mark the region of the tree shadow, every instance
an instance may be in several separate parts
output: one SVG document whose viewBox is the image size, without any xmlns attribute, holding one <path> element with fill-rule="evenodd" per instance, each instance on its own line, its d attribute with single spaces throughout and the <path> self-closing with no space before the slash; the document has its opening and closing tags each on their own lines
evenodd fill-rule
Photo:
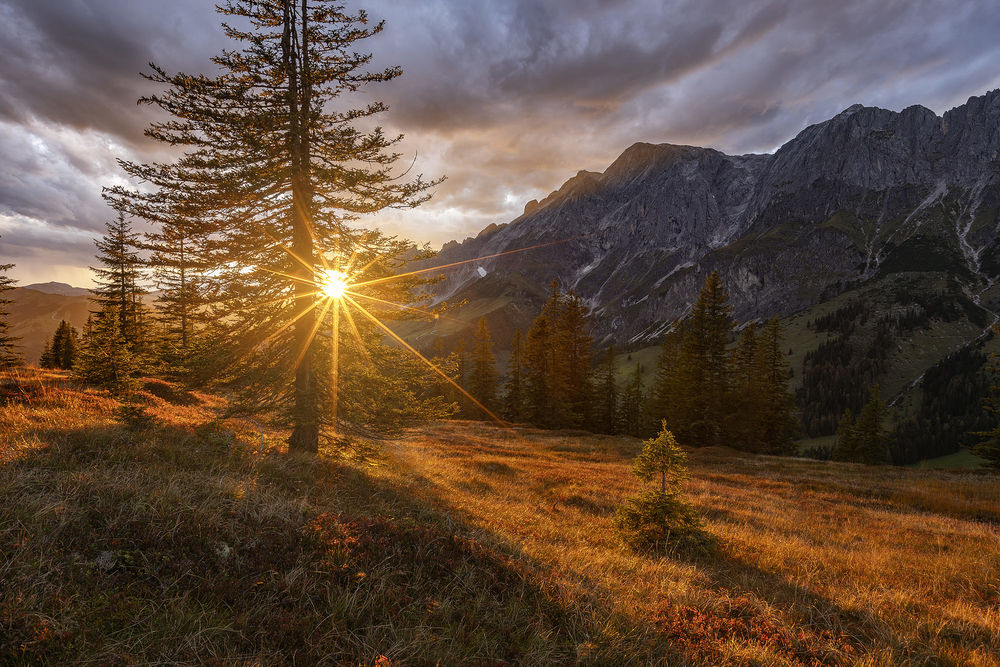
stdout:
<svg viewBox="0 0 1000 667">
<path fill-rule="evenodd" d="M 841 606 L 719 548 L 679 558 L 697 569 L 718 603 L 707 612 L 661 597 L 648 611 L 609 605 L 610 591 L 585 573 L 574 573 L 583 591 L 568 592 L 548 566 L 528 555 L 518 544 L 482 527 L 476 516 L 452 504 L 446 489 L 417 472 L 396 480 L 368 468 L 321 456 L 312 458 L 271 450 L 259 457 L 256 444 L 200 436 L 196 428 L 161 425 L 148 434 L 131 433 L 119 426 L 32 429 L 28 434 L 53 444 L 0 467 L 84 474 L 101 469 L 122 474 L 122 486 L 92 486 L 59 502 L 70 504 L 60 525 L 45 521 L 24 524 L 35 559 L 56 552 L 67 556 L 49 573 L 24 569 L 32 559 L 16 553 L 22 569 L 0 587 L 7 599 L 25 602 L 0 609 L 11 621 L 3 630 L 35 647 L 28 657 L 54 661 L 79 655 L 109 657 L 87 649 L 116 636 L 121 655 L 193 662 L 207 655 L 279 657 L 283 660 L 374 663 L 380 656 L 426 664 L 526 664 L 719 663 L 732 658 L 721 649 L 728 641 L 758 645 L 792 663 L 835 663 L 887 647 L 905 656 L 903 645 L 874 614 Z M 128 486 L 129 473 L 151 464 L 173 466 L 194 478 L 188 496 L 178 495 L 177 480 L 146 475 Z M 75 641 L 36 642 L 42 615 L 78 628 Z M 68 593 L 88 609 L 65 619 L 50 611 Z M 145 654 L 151 637 L 172 637 L 178 648 Z M 16 499 L 4 496 L 0 489 L 0 524 L 10 523 Z M 776 619 L 770 606 L 799 626 L 797 634 Z M 33 578 L 31 597 L 16 587 Z M 222 484 L 222 478 L 242 481 L 240 490 Z M 45 493 L 65 483 L 53 476 Z M 134 644 L 128 639 L 131 627 L 138 627 Z"/>
<path fill-rule="evenodd" d="M 613 610 L 580 614 L 542 567 L 511 544 L 470 526 L 454 508 L 424 499 L 403 484 L 367 469 L 325 457 L 309 457 L 270 450 L 259 456 L 255 444 L 200 437 L 196 428 L 160 425 L 148 432 L 133 433 L 118 424 L 64 429 L 47 426 L 24 430 L 23 436 L 48 446 L 25 448 L 17 459 L 0 464 L 0 481 L 30 475 L 34 489 L 16 499 L 9 495 L 18 485 L 0 485 L 0 569 L 7 573 L 0 590 L 0 631 L 8 640 L 0 651 L 0 663 L 91 659 L 111 663 L 122 660 L 194 662 L 205 659 L 374 664 L 383 657 L 418 664 L 566 664 L 603 661 L 591 648 L 613 643 L 607 633 L 634 634 L 620 618 L 609 631 Z M 25 537 L 9 548 L 3 526 L 18 524 Z M 414 475 L 408 482 L 427 489 L 430 480 Z"/>
</svg>

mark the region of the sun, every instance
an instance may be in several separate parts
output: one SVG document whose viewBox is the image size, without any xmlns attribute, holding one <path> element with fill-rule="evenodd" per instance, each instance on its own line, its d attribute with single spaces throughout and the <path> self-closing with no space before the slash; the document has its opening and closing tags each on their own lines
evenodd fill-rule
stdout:
<svg viewBox="0 0 1000 667">
<path fill-rule="evenodd" d="M 342 299 L 348 287 L 347 276 L 341 271 L 328 269 L 320 271 L 317 277 L 319 286 L 324 295 L 332 299 Z"/>
</svg>

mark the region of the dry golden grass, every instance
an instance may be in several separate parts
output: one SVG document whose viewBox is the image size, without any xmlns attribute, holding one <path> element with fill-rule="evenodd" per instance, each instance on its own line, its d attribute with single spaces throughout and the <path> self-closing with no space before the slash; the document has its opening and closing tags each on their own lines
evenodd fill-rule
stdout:
<svg viewBox="0 0 1000 667">
<path fill-rule="evenodd" d="M 279 431 L 267 431 L 263 457 L 255 430 L 237 422 L 214 422 L 220 400 L 151 381 L 139 397 L 161 421 L 149 434 L 132 433 L 114 421 L 115 402 L 102 393 L 74 387 L 62 374 L 26 371 L 0 401 L 0 664 L 299 663 L 372 664 L 1000 664 L 1000 480 L 987 475 L 891 469 L 751 456 L 720 449 L 692 451 L 689 491 L 717 545 L 708 552 L 669 557 L 637 554 L 623 548 L 612 530 L 613 509 L 640 486 L 628 469 L 639 441 L 577 433 L 500 428 L 480 423 L 448 421 L 378 445 L 375 460 L 348 463 L 325 451 L 315 458 L 287 455 Z"/>
<path fill-rule="evenodd" d="M 719 663 L 778 664 L 790 662 L 869 664 L 1000 664 L 1000 479 L 987 475 L 929 472 L 745 455 L 720 449 L 692 450 L 689 492 L 717 543 L 715 551 L 688 558 L 654 558 L 623 551 L 611 528 L 614 508 L 640 485 L 627 466 L 641 445 L 635 440 L 519 429 L 509 431 L 483 424 L 453 422 L 417 433 L 393 445 L 403 472 L 420 478 L 412 492 L 432 499 L 484 533 L 504 540 L 559 582 L 569 608 L 627 618 L 632 636 L 617 636 L 617 628 L 594 640 L 594 650 L 627 651 L 641 660 L 638 644 L 648 644 L 652 658 L 663 634 L 673 639 L 674 658 Z"/>
</svg>

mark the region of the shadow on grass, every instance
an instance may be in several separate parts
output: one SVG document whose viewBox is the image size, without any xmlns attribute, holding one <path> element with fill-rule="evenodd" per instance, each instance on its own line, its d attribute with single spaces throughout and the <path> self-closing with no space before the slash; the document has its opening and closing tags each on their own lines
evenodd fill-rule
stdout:
<svg viewBox="0 0 1000 667">
<path fill-rule="evenodd" d="M 310 458 L 273 452 L 257 458 L 254 444 L 216 438 L 217 432 L 163 425 L 145 435 L 108 425 L 71 430 L 41 429 L 29 434 L 51 444 L 0 468 L 0 638 L 0 662 L 118 661 L 309 663 L 375 664 L 381 657 L 417 664 L 586 664 L 718 663 L 732 657 L 721 649 L 728 642 L 755 644 L 792 663 L 850 663 L 853 655 L 900 644 L 873 614 L 841 607 L 719 549 L 687 558 L 705 577 L 720 603 L 710 610 L 681 606 L 667 598 L 655 601 L 650 612 L 606 604 L 611 595 L 589 577 L 572 592 L 512 542 L 480 529 L 431 480 L 417 474 L 397 482 L 326 457 Z M 775 621 L 770 605 L 791 622 Z"/>
<path fill-rule="evenodd" d="M 163 425 L 141 434 L 113 425 L 65 430 L 45 428 L 27 434 L 49 446 L 25 451 L 25 456 L 0 467 L 0 638 L 0 664 L 89 660 L 104 664 L 132 662 L 192 662 L 386 664 L 384 658 L 418 664 L 568 664 L 586 657 L 591 645 L 606 644 L 602 612 L 583 624 L 544 570 L 510 545 L 481 538 L 451 510 L 418 499 L 404 487 L 337 461 L 272 452 L 257 458 L 253 446 L 200 437 L 196 429 Z"/>
<path fill-rule="evenodd" d="M 868 610 L 846 608 L 827 598 L 814 593 L 775 573 L 767 571 L 728 552 L 725 544 L 717 544 L 709 548 L 691 552 L 682 558 L 707 578 L 707 588 L 715 592 L 721 604 L 710 613 L 674 605 L 668 600 L 660 600 L 654 615 L 654 623 L 665 633 L 687 647 L 692 658 L 711 662 L 718 658 L 717 649 L 721 642 L 734 639 L 767 647 L 770 652 L 793 663 L 816 664 L 853 664 L 861 656 L 891 648 L 900 656 L 903 645 L 888 626 Z"/>
</svg>

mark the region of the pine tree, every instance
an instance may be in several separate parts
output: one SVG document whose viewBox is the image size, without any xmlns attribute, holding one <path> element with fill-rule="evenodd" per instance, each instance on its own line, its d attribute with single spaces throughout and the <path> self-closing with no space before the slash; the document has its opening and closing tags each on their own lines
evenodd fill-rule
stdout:
<svg viewBox="0 0 1000 667">
<path fill-rule="evenodd" d="M 729 431 L 733 440 L 732 445 L 739 449 L 760 452 L 767 448 L 764 439 L 762 419 L 763 387 L 763 356 L 760 352 L 758 338 L 755 324 L 751 321 L 742 330 L 732 356 L 732 374 L 734 385 L 734 408 Z"/>
<path fill-rule="evenodd" d="M 557 352 L 559 356 L 558 368 L 562 375 L 557 385 L 566 393 L 562 400 L 568 408 L 564 425 L 577 428 L 589 425 L 592 421 L 593 392 L 592 377 L 592 339 L 589 333 L 589 320 L 587 308 L 582 300 L 571 290 L 560 301 L 557 342 Z"/>
<path fill-rule="evenodd" d="M 516 328 L 511 347 L 511 354 L 508 361 L 507 377 L 503 401 L 503 414 L 506 419 L 516 422 L 524 421 L 527 417 L 527 401 L 524 371 L 524 347 L 521 330 Z"/>
<path fill-rule="evenodd" d="M 591 348 L 592 340 L 589 334 L 589 316 L 582 300 L 573 293 L 562 294 L 558 281 L 553 280 L 549 298 L 527 334 L 525 346 L 525 373 L 530 419 L 535 425 L 560 428 L 588 426 L 593 422 L 592 408 L 594 401 L 592 378 Z"/>
<path fill-rule="evenodd" d="M 855 421 L 849 408 L 843 414 L 840 419 L 837 430 L 837 439 L 833 450 L 832 459 L 839 461 L 855 461 L 858 455 L 857 449 L 857 437 L 855 427 Z"/>
<path fill-rule="evenodd" d="M 497 396 L 497 387 L 499 379 L 489 330 L 484 316 L 479 321 L 474 335 L 470 361 L 468 388 L 471 395 L 478 401 L 492 411 L 496 408 Z"/>
<path fill-rule="evenodd" d="M 643 442 L 643 448 L 633 463 L 633 472 L 643 481 L 659 481 L 659 489 L 651 489 L 639 496 L 628 501 L 618 509 L 615 522 L 618 533 L 629 546 L 638 549 L 655 549 L 660 550 L 678 547 L 703 546 L 707 541 L 699 517 L 692 505 L 681 496 L 683 485 L 689 476 L 686 465 L 687 456 L 664 421 L 657 436 Z"/>
<path fill-rule="evenodd" d="M 125 338 L 122 332 L 116 304 L 110 303 L 106 309 L 88 321 L 77 363 L 74 367 L 75 374 L 87 383 L 106 389 L 117 395 L 128 395 L 137 388 L 136 377 L 140 374 L 142 367 L 137 360 L 132 346 Z"/>
<path fill-rule="evenodd" d="M 619 421 L 619 431 L 634 437 L 641 437 L 645 431 L 644 415 L 643 408 L 644 402 L 643 381 L 642 377 L 643 371 L 641 364 L 636 363 L 632 374 L 622 394 Z"/>
<path fill-rule="evenodd" d="M 842 416 L 838 430 L 838 440 L 832 457 L 836 460 L 863 463 L 871 465 L 888 463 L 889 451 L 886 427 L 887 407 L 881 396 L 879 385 L 874 385 L 871 390 L 869 399 L 856 420 L 852 419 L 849 410 Z"/>
<path fill-rule="evenodd" d="M 713 271 L 707 279 L 688 319 L 679 361 L 682 382 L 689 397 L 687 414 L 682 432 L 687 441 L 696 446 L 724 444 L 729 400 L 731 395 L 731 380 L 728 345 L 735 323 L 731 317 L 732 309 L 728 302 L 728 295 L 717 272 Z"/>
<path fill-rule="evenodd" d="M 887 407 L 881 396 L 879 386 L 875 385 L 872 389 L 869 401 L 862 410 L 855 425 L 857 461 L 871 465 L 888 463 L 888 447 L 886 427 Z"/>
<path fill-rule="evenodd" d="M 376 100 L 358 108 L 347 108 L 344 98 L 401 75 L 398 67 L 369 71 L 372 55 L 354 52 L 359 43 L 380 33 L 384 24 L 370 22 L 365 12 L 349 13 L 342 7 L 322 0 L 276 1 L 227 0 L 218 9 L 223 15 L 237 18 L 224 29 L 238 45 L 213 59 L 219 75 L 168 74 L 155 65 L 147 78 L 167 91 L 141 99 L 174 117 L 152 125 L 146 133 L 154 139 L 187 150 L 175 163 L 145 165 L 123 162 L 126 173 L 153 186 L 151 195 L 115 187 L 107 195 L 144 219 L 161 222 L 179 210 L 199 225 L 197 237 L 207 239 L 214 310 L 210 333 L 226 345 L 204 362 L 246 410 L 268 409 L 285 417 L 292 430 L 289 443 L 294 450 L 317 452 L 321 428 L 337 414 L 331 379 L 332 342 L 341 338 L 318 336 L 317 330 L 329 331 L 342 312 L 354 311 L 366 351 L 360 360 L 337 354 L 347 364 L 357 363 L 373 384 L 380 377 L 391 387 L 398 354 L 381 341 L 385 331 L 354 304 L 357 295 L 332 308 L 317 290 L 329 259 L 334 269 L 350 268 L 352 282 L 369 282 L 362 292 L 383 301 L 410 302 L 420 281 L 387 279 L 399 273 L 396 259 L 413 245 L 348 225 L 360 214 L 419 205 L 436 182 L 402 180 L 392 171 L 399 155 L 391 151 L 400 137 L 388 137 L 371 122 L 388 107 Z M 349 400 L 359 406 L 366 396 L 353 396 Z M 340 391 L 337 401 L 349 399 Z"/>
<path fill-rule="evenodd" d="M 597 414 L 596 425 L 599 432 L 613 434 L 617 432 L 618 412 L 619 408 L 618 403 L 617 370 L 615 364 L 615 355 L 614 346 L 610 345 L 606 351 L 602 368 L 597 380 L 599 391 L 599 409 Z"/>
<path fill-rule="evenodd" d="M 765 324 L 758 339 L 754 362 L 754 374 L 759 380 L 758 398 L 756 407 L 757 442 L 761 451 L 773 454 L 793 454 L 796 450 L 793 438 L 797 425 L 794 413 L 794 399 L 788 387 L 789 379 L 789 368 L 782 350 L 781 324 L 777 318 L 773 318 Z"/>
<path fill-rule="evenodd" d="M 20 366 L 23 362 L 17 344 L 20 339 L 9 334 L 9 312 L 8 308 L 12 302 L 5 294 L 14 289 L 14 281 L 7 276 L 6 272 L 13 268 L 13 264 L 0 265 L 0 371 Z"/>
<path fill-rule="evenodd" d="M 196 336 L 208 316 L 208 301 L 203 284 L 202 273 L 210 264 L 202 255 L 209 244 L 207 240 L 198 236 L 205 227 L 179 214 L 163 219 L 157 231 L 147 233 L 141 247 L 150 253 L 146 263 L 151 270 L 160 292 L 156 300 L 156 319 L 164 329 L 159 354 L 165 366 L 176 374 L 185 375 L 196 345 Z"/>
<path fill-rule="evenodd" d="M 105 235 L 95 242 L 99 267 L 90 267 L 96 276 L 92 299 L 98 306 L 98 312 L 115 312 L 118 319 L 121 336 L 136 354 L 148 343 L 144 328 L 146 314 L 142 299 L 145 293 L 141 286 L 142 261 L 137 252 L 139 237 L 123 213 L 119 208 L 116 218 L 107 222 Z"/>
<path fill-rule="evenodd" d="M 665 420 L 661 424 L 661 430 L 656 437 L 643 442 L 643 448 L 633 463 L 633 471 L 641 480 L 650 481 L 660 478 L 660 493 L 665 494 L 678 492 L 684 482 L 688 480 L 689 476 L 686 468 L 687 456 L 683 449 L 679 446 L 674 436 L 667 428 Z"/>
<path fill-rule="evenodd" d="M 553 391 L 550 385 L 552 359 L 549 326 L 548 320 L 543 312 L 533 323 L 526 336 L 524 356 L 524 376 L 525 380 L 528 416 L 529 421 L 538 426 L 553 426 L 553 413 L 551 409 Z"/>
<path fill-rule="evenodd" d="M 688 397 L 684 386 L 679 364 L 680 350 L 685 324 L 676 320 L 661 344 L 655 372 L 646 406 L 646 411 L 649 423 L 656 424 L 663 420 L 676 425 L 686 423 L 685 401 Z"/>
<path fill-rule="evenodd" d="M 63 319 L 58 326 L 51 340 L 46 342 L 40 361 L 40 367 L 45 368 L 62 369 L 67 370 L 72 368 L 76 358 L 79 342 L 77 330 Z"/>
<path fill-rule="evenodd" d="M 52 351 L 52 340 L 46 340 L 39 361 L 39 367 L 45 369 L 51 369 L 56 367 L 56 361 Z"/>
</svg>

